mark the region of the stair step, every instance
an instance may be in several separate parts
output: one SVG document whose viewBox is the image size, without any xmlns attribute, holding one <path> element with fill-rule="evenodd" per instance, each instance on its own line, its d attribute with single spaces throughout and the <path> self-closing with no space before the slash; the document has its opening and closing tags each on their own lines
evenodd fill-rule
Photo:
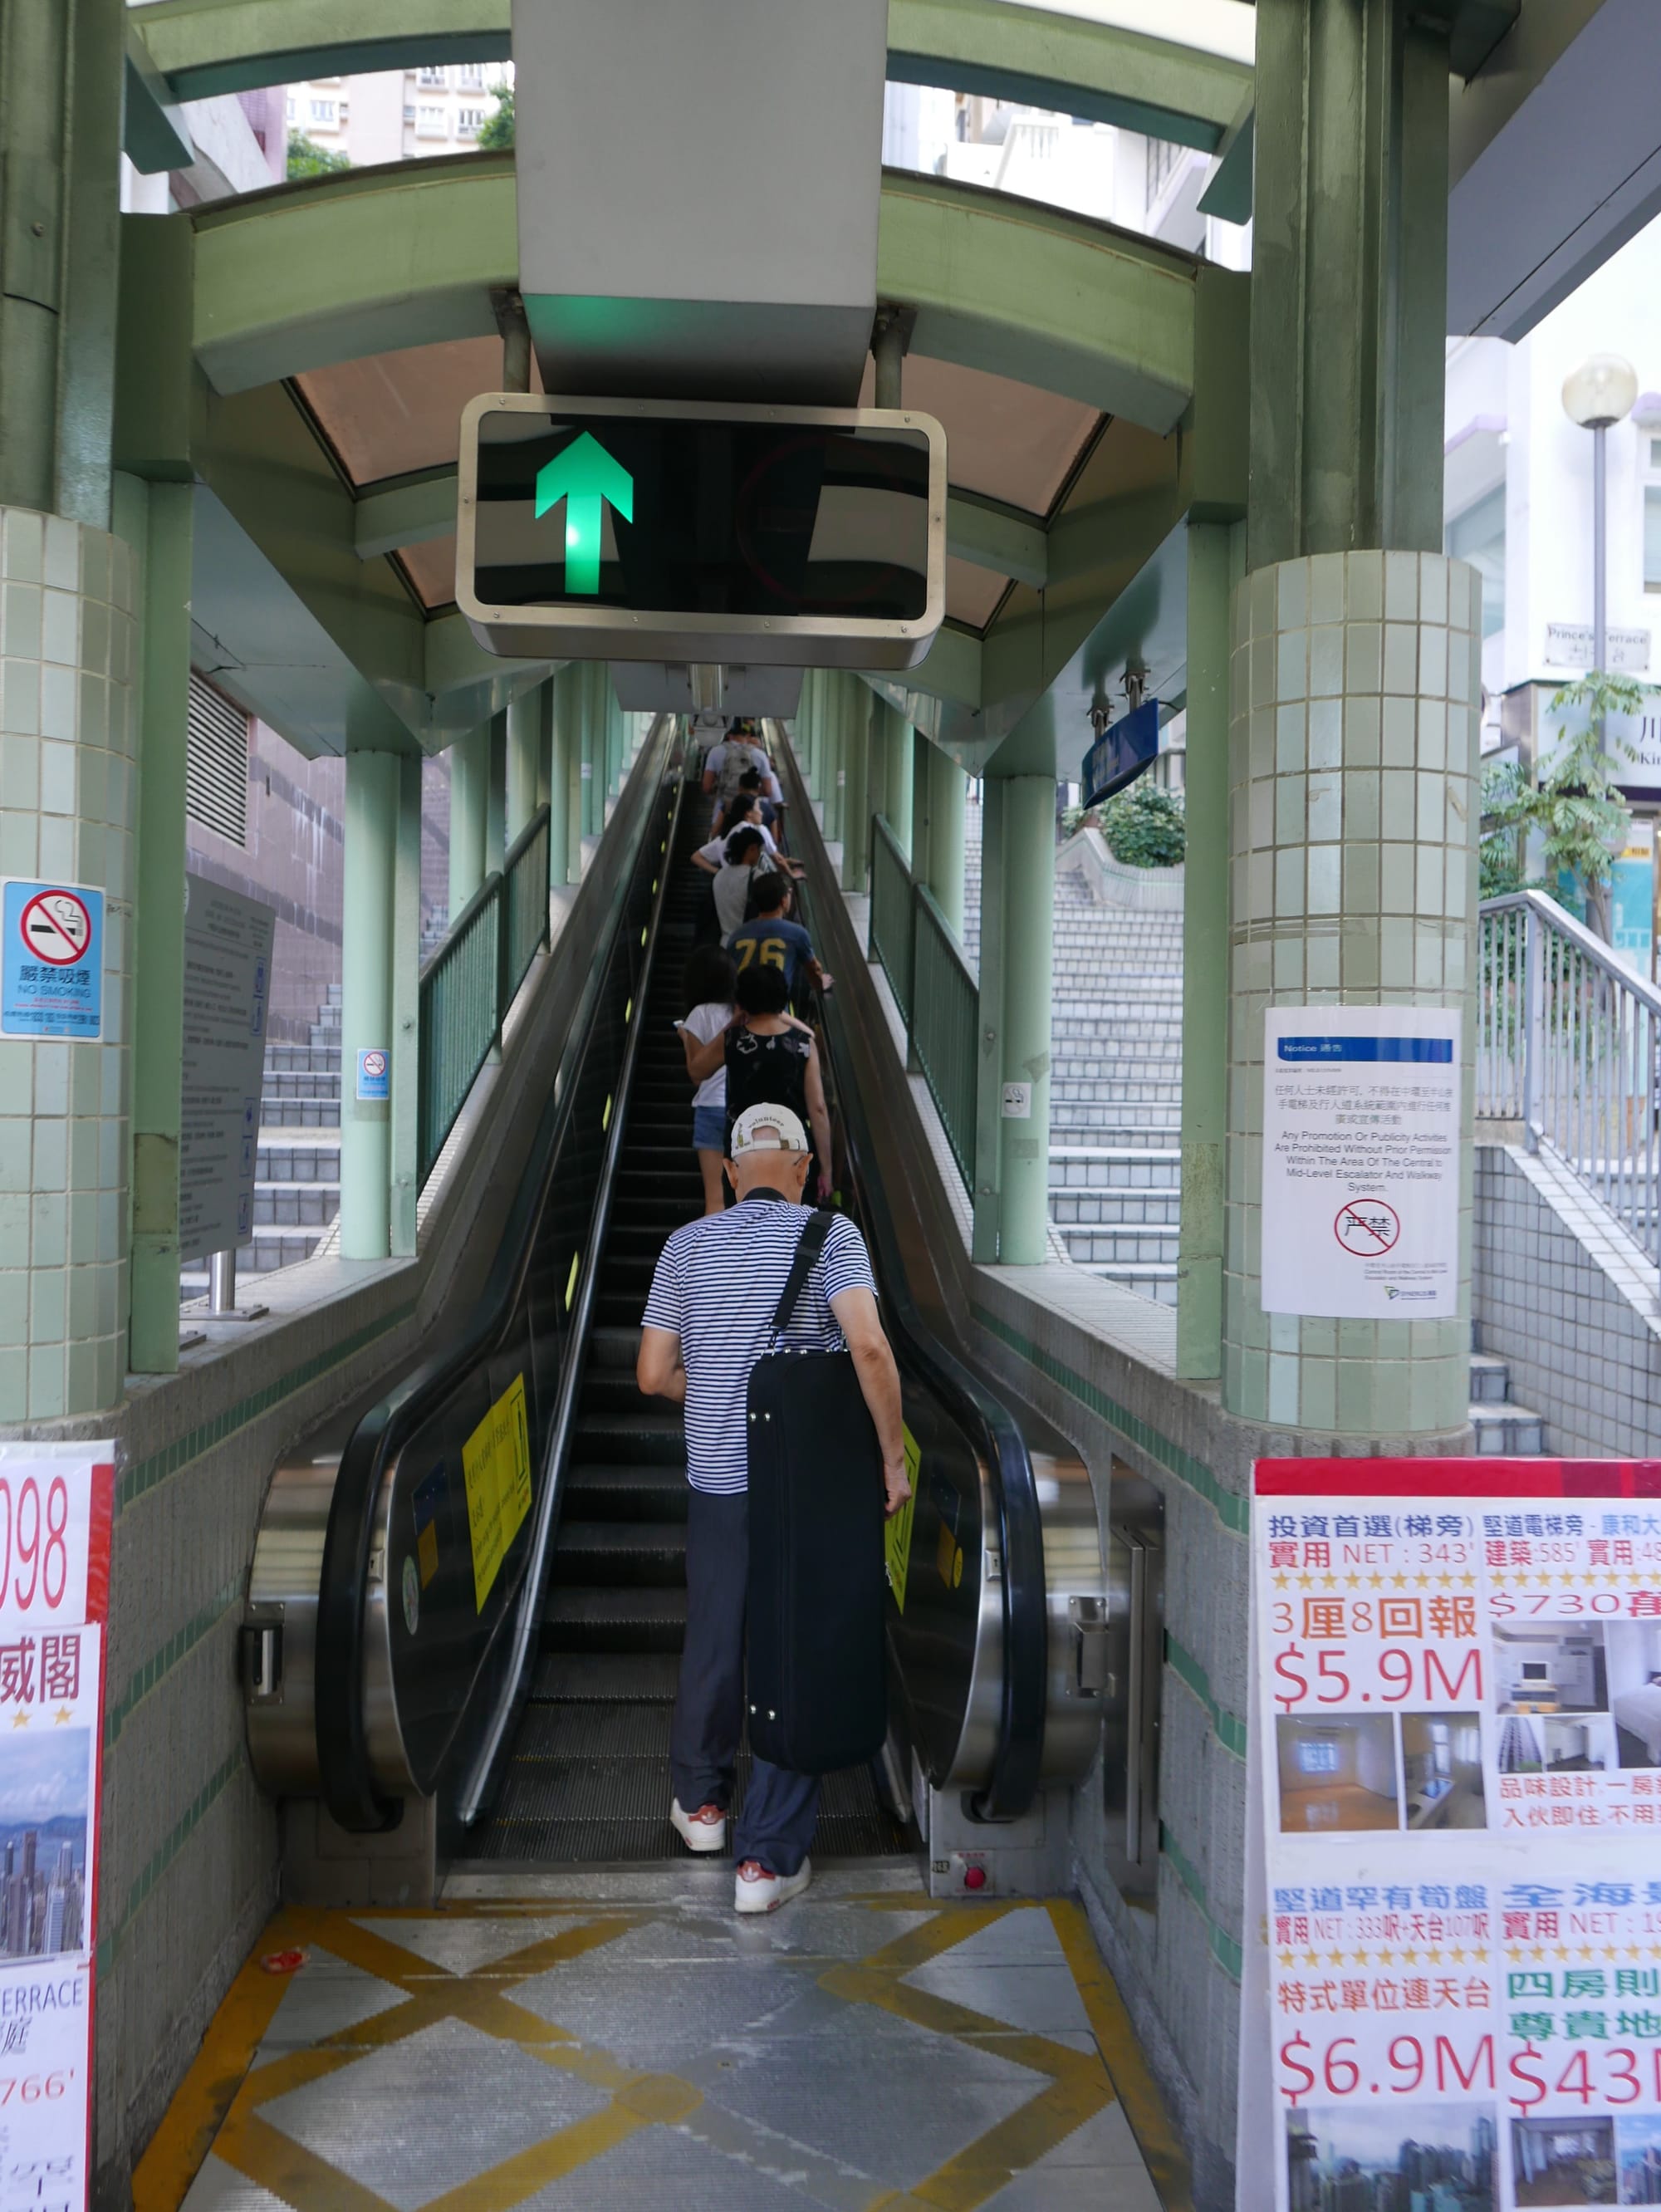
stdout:
<svg viewBox="0 0 1661 2212">
<path fill-rule="evenodd" d="M 1531 1456 L 1544 1454 L 1543 1419 L 1529 1409 L 1508 1404 L 1500 1405 L 1481 1401 L 1470 1404 L 1468 1413 L 1475 1433 L 1473 1449 L 1478 1455 Z"/>
<path fill-rule="evenodd" d="M 1510 1373 L 1508 1362 L 1493 1356 L 1472 1352 L 1470 1359 L 1470 1397 L 1473 1402 L 1489 1405 L 1506 1403 L 1509 1400 Z"/>
</svg>

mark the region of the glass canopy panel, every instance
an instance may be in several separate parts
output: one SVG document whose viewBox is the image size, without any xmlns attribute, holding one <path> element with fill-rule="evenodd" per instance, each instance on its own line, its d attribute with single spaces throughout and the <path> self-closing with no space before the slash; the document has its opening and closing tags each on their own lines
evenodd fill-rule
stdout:
<svg viewBox="0 0 1661 2212">
<path fill-rule="evenodd" d="M 454 602 L 456 592 L 457 541 L 454 534 L 403 548 L 397 556 L 425 609 L 430 611 Z"/>
<path fill-rule="evenodd" d="M 500 339 L 484 337 L 455 340 L 371 356 L 301 374 L 295 381 L 355 486 L 456 462 L 461 410 L 478 393 L 500 389 L 502 349 Z"/>
<path fill-rule="evenodd" d="M 1059 14 L 1209 52 L 1250 65 L 1255 51 L 1255 8 L 1246 0 L 998 0 L 998 5 L 1034 8 L 1050 14 Z"/>
<path fill-rule="evenodd" d="M 947 617 L 983 631 L 995 612 L 1009 584 L 1008 577 L 948 555 L 945 566 Z"/>
<path fill-rule="evenodd" d="M 913 354 L 906 356 L 903 374 L 903 404 L 937 416 L 947 431 L 949 483 L 955 488 L 981 494 L 1040 517 L 1048 516 L 1102 420 L 1095 410 L 1036 387 L 991 374 Z M 858 404 L 874 405 L 874 373 L 868 362 Z"/>
</svg>

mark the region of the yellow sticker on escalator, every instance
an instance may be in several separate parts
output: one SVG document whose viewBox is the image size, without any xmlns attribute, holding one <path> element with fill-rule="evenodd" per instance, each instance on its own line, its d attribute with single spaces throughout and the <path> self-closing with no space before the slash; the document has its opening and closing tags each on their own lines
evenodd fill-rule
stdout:
<svg viewBox="0 0 1661 2212">
<path fill-rule="evenodd" d="M 906 1504 L 885 1523 L 885 1546 L 888 1577 L 899 1612 L 904 1613 L 921 1449 L 908 1427 L 902 1426 L 904 1454 L 912 1494 Z"/>
<path fill-rule="evenodd" d="M 521 1373 L 492 1407 L 462 1448 L 476 1607 L 482 1612 L 509 1547 L 528 1513 L 531 1499 L 525 1389 Z"/>
</svg>

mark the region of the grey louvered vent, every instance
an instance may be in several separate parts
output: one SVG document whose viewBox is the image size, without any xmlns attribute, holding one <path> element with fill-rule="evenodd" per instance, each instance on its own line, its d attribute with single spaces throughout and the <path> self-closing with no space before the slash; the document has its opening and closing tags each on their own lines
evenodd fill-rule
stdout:
<svg viewBox="0 0 1661 2212">
<path fill-rule="evenodd" d="M 186 810 L 188 817 L 240 847 L 246 845 L 249 738 L 249 717 L 192 671 L 189 684 L 186 773 Z"/>
</svg>

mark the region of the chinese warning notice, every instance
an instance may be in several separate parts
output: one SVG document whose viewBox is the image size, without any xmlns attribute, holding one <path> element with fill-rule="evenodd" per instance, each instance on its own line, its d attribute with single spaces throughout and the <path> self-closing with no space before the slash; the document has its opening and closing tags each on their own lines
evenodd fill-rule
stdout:
<svg viewBox="0 0 1661 2212">
<path fill-rule="evenodd" d="M 1458 1293 L 1460 1026 L 1457 1012 L 1400 1007 L 1307 1006 L 1270 1009 L 1265 1014 L 1261 1278 L 1264 1311 L 1343 1318 L 1437 1318 L 1455 1314 Z"/>
<path fill-rule="evenodd" d="M 49 2207 L 79 2212 L 88 2201 L 93 2021 L 103 1673 L 113 1484 L 112 1445 L 0 1444 L 0 2212 Z"/>
<path fill-rule="evenodd" d="M 1661 2203 L 1661 1466 L 1614 1462 L 1301 1461 L 1258 1462 L 1252 1512 L 1255 1698 L 1247 1781 L 1258 1826 L 1249 1855 L 1240 2137 L 1240 2205 L 1295 2212 L 1347 2205 L 1479 2212 L 1539 2205 Z"/>
<path fill-rule="evenodd" d="M 8 878 L 0 883 L 0 1036 L 64 1038 L 84 1042 L 97 1042 L 102 1034 L 102 951 L 104 892 L 89 887 Z"/>
</svg>

